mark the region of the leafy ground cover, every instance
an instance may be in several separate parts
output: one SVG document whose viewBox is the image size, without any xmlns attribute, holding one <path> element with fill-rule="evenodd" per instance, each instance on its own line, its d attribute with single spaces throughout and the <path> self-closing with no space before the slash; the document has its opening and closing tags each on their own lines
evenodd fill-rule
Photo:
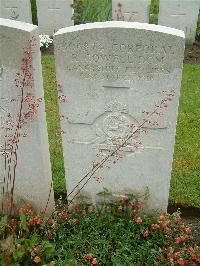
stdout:
<svg viewBox="0 0 200 266">
<path fill-rule="evenodd" d="M 170 193 L 170 203 L 176 203 L 191 206 L 200 207 L 200 142 L 199 144 L 200 135 L 200 65 L 184 65 L 183 78 L 182 82 L 180 103 L 177 129 L 175 150 L 172 177 Z M 62 193 L 65 191 L 64 170 L 62 152 L 60 133 L 59 119 L 57 101 L 56 80 L 55 75 L 54 56 L 42 56 L 43 71 L 43 75 L 45 91 L 45 96 L 47 112 L 47 118 L 49 135 L 51 158 L 54 183 L 54 188 L 56 193 Z"/>
<path fill-rule="evenodd" d="M 192 233 L 190 228 L 182 223 L 180 216 L 178 212 L 171 215 L 167 213 L 161 214 L 144 214 L 142 210 L 143 204 L 145 205 L 147 198 L 142 203 L 142 199 L 134 195 L 127 195 L 127 196 L 111 202 L 102 200 L 97 209 L 93 210 L 87 204 L 73 204 L 69 210 L 62 207 L 60 210 L 58 205 L 57 210 L 51 217 L 45 217 L 43 210 L 39 214 L 35 213 L 31 205 L 27 204 L 18 209 L 19 216 L 14 218 L 9 218 L 5 216 L 0 219 L 0 258 L 1 265 L 6 265 L 16 266 L 21 265 L 25 266 L 36 265 L 56 265 L 60 266 L 103 265 L 125 266 L 134 265 L 177 265 L 182 266 L 199 265 L 200 261 L 200 249 L 195 245 L 191 245 Z"/>
</svg>

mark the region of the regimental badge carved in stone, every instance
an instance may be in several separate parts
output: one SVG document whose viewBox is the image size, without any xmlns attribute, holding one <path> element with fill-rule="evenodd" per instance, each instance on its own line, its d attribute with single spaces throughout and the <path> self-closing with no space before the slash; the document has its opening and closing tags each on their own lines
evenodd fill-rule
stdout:
<svg viewBox="0 0 200 266">
<path fill-rule="evenodd" d="M 113 100 L 115 101 L 108 103 L 105 107 L 105 112 L 97 118 L 95 122 L 96 132 L 97 137 L 93 142 L 93 143 L 99 145 L 100 150 L 110 150 L 115 149 L 116 145 L 120 145 L 123 141 L 125 141 L 131 133 L 131 130 L 130 125 L 133 124 L 137 127 L 138 123 L 134 117 L 129 114 L 128 106 L 126 104 L 122 103 L 117 100 Z M 136 149 L 132 146 L 128 145 L 125 147 L 125 151 L 132 151 Z"/>
<path fill-rule="evenodd" d="M 103 129 L 107 136 L 112 139 L 115 138 L 121 138 L 125 137 L 126 133 L 128 133 L 129 130 L 128 125 L 130 124 L 130 120 L 125 116 L 120 113 L 116 112 L 114 112 L 105 117 L 105 118 L 103 122 Z"/>
<path fill-rule="evenodd" d="M 17 13 L 16 9 L 12 8 L 14 9 L 11 9 L 11 14 L 10 19 L 15 20 L 17 20 L 19 18 L 19 14 Z"/>
<path fill-rule="evenodd" d="M 122 138 L 127 134 L 129 130 L 129 126 L 131 122 L 130 119 L 127 114 L 128 114 L 128 106 L 125 104 L 121 103 L 116 100 L 112 102 L 108 103 L 105 107 L 105 114 L 103 114 L 104 117 L 102 127 L 103 125 L 102 130 L 105 134 L 107 137 L 109 142 L 113 140 L 113 139 Z"/>
</svg>

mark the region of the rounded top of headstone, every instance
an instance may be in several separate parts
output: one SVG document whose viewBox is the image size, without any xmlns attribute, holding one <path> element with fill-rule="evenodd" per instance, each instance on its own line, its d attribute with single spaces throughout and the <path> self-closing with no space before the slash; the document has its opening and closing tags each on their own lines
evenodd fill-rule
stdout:
<svg viewBox="0 0 200 266">
<path fill-rule="evenodd" d="M 180 37 L 185 38 L 185 34 L 184 31 L 164 26 L 151 24 L 145 23 L 134 22 L 116 21 L 107 21 L 105 22 L 99 22 L 83 24 L 64 28 L 61 29 L 54 34 L 54 36 L 60 35 L 66 33 L 79 31 L 93 29 L 111 28 L 115 28 L 134 29 L 138 29 L 150 31 L 159 32 L 177 36 Z"/>
<path fill-rule="evenodd" d="M 7 19 L 0 18 L 0 26 L 3 26 L 17 29 L 22 30 L 29 32 L 33 31 L 35 29 L 39 27 L 37 26 L 32 24 L 19 21 Z"/>
</svg>

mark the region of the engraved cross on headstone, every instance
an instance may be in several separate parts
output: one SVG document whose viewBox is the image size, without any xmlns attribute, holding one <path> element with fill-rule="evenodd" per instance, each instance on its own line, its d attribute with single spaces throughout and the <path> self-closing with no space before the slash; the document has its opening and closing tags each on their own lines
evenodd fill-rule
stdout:
<svg viewBox="0 0 200 266">
<path fill-rule="evenodd" d="M 62 9 L 59 7 L 48 7 L 48 11 L 52 12 L 50 11 L 56 12 L 56 14 L 60 14 L 58 12 Z M 57 30 L 58 29 L 54 29 L 54 34 Z M 52 14 L 52 13 L 51 12 L 51 14 Z"/>
<path fill-rule="evenodd" d="M 129 21 L 136 20 L 136 18 L 138 14 L 138 12 L 124 12 L 124 15 L 127 16 Z"/>
<path fill-rule="evenodd" d="M 14 20 L 18 19 L 19 15 L 18 11 L 17 13 L 18 7 L 14 6 L 10 6 L 12 7 L 6 7 L 4 8 L 10 11 L 10 19 Z"/>
<path fill-rule="evenodd" d="M 182 27 L 179 29 L 185 30 L 183 31 L 187 32 L 187 26 L 185 26 L 184 19 L 186 16 L 186 14 L 184 13 L 179 13 L 177 14 L 178 13 L 172 14 L 171 13 L 171 17 L 177 19 L 179 21 L 179 25 L 178 26 Z"/>
</svg>

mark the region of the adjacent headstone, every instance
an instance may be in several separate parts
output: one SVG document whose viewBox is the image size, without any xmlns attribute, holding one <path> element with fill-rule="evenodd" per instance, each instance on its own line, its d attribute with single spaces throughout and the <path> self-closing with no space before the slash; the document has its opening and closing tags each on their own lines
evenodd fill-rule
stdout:
<svg viewBox="0 0 200 266">
<path fill-rule="evenodd" d="M 59 29 L 67 26 L 71 26 L 75 24 L 74 23 L 72 19 L 73 13 L 73 7 L 72 9 L 73 0 L 36 0 L 37 6 L 38 24 L 40 32 L 40 34 L 46 34 L 51 36 Z"/>
<path fill-rule="evenodd" d="M 112 14 L 113 20 L 118 21 L 125 21 L 140 22 L 144 22 L 148 23 L 149 21 L 149 15 L 151 0 L 112 0 Z"/>
<path fill-rule="evenodd" d="M 10 198 L 13 191 L 15 202 L 20 199 L 33 204 L 38 210 L 46 208 L 48 213 L 54 209 L 54 199 L 52 187 L 51 170 L 45 110 L 43 86 L 42 80 L 41 59 L 39 43 L 38 27 L 31 24 L 4 19 L 0 19 L 0 115 L 0 198 L 1 202 L 5 196 Z M 0 205 L 0 210 L 5 211 L 6 206 Z"/>
<path fill-rule="evenodd" d="M 197 23 L 199 11 L 199 0 L 160 0 L 159 8 L 159 12 L 158 23 L 160 25 L 171 27 L 182 30 L 185 32 L 186 40 L 186 44 L 190 44 L 194 43 L 196 34 Z"/>
<path fill-rule="evenodd" d="M 62 132 L 62 137 L 64 153 L 68 195 L 71 200 L 78 194 L 87 197 L 95 204 L 98 198 L 96 194 L 105 188 L 115 194 L 132 193 L 138 192 L 143 193 L 148 187 L 150 195 L 148 209 L 160 208 L 166 210 L 168 202 L 168 197 L 172 164 L 181 77 L 184 48 L 184 32 L 174 29 L 154 25 L 129 22 L 118 22 L 114 21 L 81 25 L 59 30 L 54 37 L 59 98 Z M 160 119 L 159 125 L 145 124 L 143 118 L 144 111 L 155 112 L 156 106 L 173 90 L 176 96 L 166 110 L 165 116 Z M 147 134 L 135 134 L 133 140 L 127 139 L 133 127 L 147 129 Z M 118 148 L 120 143 L 124 143 L 122 155 L 116 153 L 107 160 L 107 156 Z M 100 160 L 106 160 L 102 165 Z"/>
<path fill-rule="evenodd" d="M 32 23 L 32 19 L 31 6 L 30 0 L 1 0 L 0 5 L 0 17 L 2 18 L 14 20 L 21 21 L 29 23 Z"/>
</svg>

